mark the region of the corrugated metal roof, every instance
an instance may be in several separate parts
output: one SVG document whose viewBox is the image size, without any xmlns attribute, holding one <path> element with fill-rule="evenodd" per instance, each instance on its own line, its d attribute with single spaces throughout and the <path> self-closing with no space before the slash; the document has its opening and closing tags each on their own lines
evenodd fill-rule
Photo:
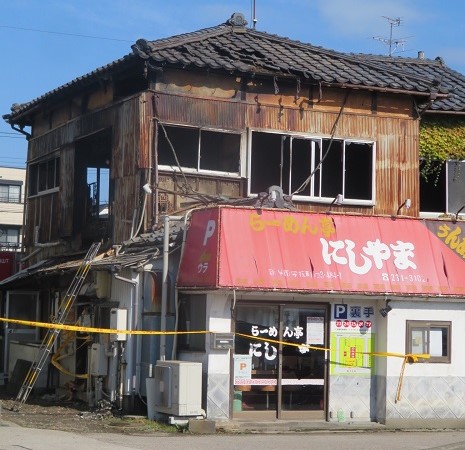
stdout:
<svg viewBox="0 0 465 450">
<path fill-rule="evenodd" d="M 29 111 L 44 101 L 90 82 L 96 78 L 116 70 L 125 64 L 146 60 L 153 67 L 178 67 L 188 69 L 214 70 L 227 71 L 231 73 L 296 78 L 329 84 L 352 86 L 369 89 L 401 90 L 415 94 L 425 95 L 432 91 L 437 92 L 442 96 L 450 92 L 452 95 L 446 99 L 439 99 L 432 105 L 431 110 L 460 111 L 465 110 L 465 77 L 444 65 L 441 60 L 393 57 L 348 53 L 343 53 L 245 27 L 246 22 L 238 20 L 236 14 L 226 22 L 217 26 L 153 41 L 140 39 L 132 46 L 133 52 L 113 62 L 75 79 L 27 103 L 13 105 L 11 113 L 3 116 L 5 120 L 14 123 L 15 118 Z"/>
<path fill-rule="evenodd" d="M 40 277 L 50 275 L 58 275 L 62 273 L 75 271 L 81 264 L 84 259 L 75 256 L 67 256 L 57 257 L 41 261 L 34 265 L 20 271 L 8 278 L 0 281 L 0 289 L 7 289 L 21 281 L 33 276 Z M 125 268 L 132 267 L 138 267 L 143 265 L 151 259 L 157 257 L 160 252 L 157 247 L 151 247 L 137 252 L 106 256 L 105 254 L 98 255 L 92 263 L 91 270 L 104 270 L 116 273 Z"/>
</svg>

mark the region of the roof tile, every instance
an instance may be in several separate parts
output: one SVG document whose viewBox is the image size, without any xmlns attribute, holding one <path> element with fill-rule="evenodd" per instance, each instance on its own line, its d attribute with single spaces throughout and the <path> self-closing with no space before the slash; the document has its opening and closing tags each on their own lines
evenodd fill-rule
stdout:
<svg viewBox="0 0 465 450">
<path fill-rule="evenodd" d="M 151 66 L 166 65 L 228 71 L 276 77 L 287 76 L 309 79 L 330 84 L 348 84 L 363 88 L 372 89 L 376 88 L 402 90 L 414 94 L 425 94 L 432 91 L 443 94 L 454 93 L 447 98 L 440 97 L 431 106 L 431 110 L 454 111 L 465 111 L 465 76 L 449 68 L 439 59 L 434 60 L 347 53 L 343 53 L 244 27 L 232 26 L 227 22 L 218 26 L 153 41 L 140 39 L 132 47 L 133 53 L 91 72 L 24 104 L 12 106 L 12 113 L 2 116 L 12 124 L 15 118 L 42 102 L 71 88 L 76 88 L 91 81 L 102 74 L 110 72 L 125 64 L 132 63 L 140 58 L 151 60 Z"/>
</svg>

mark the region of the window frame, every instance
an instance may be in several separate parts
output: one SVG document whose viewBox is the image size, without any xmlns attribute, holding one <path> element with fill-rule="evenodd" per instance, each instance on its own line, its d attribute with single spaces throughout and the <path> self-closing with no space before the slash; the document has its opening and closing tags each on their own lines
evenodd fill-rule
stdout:
<svg viewBox="0 0 465 450">
<path fill-rule="evenodd" d="M 54 156 L 35 162 L 29 164 L 28 171 L 28 196 L 29 198 L 59 191 L 60 185 L 60 155 L 55 154 Z M 53 162 L 53 176 L 51 177 L 51 171 L 48 166 Z M 41 184 L 45 182 L 45 188 L 41 188 Z"/>
<path fill-rule="evenodd" d="M 244 166 L 245 159 L 243 154 L 245 146 L 246 132 L 238 130 L 233 130 L 211 127 L 200 127 L 168 122 L 157 122 L 157 152 L 159 152 L 159 145 L 160 133 L 164 134 L 163 127 L 180 128 L 196 131 L 198 132 L 196 167 L 186 167 L 181 164 L 181 168 L 176 165 L 158 164 L 159 170 L 164 170 L 187 173 L 192 174 L 200 174 L 211 175 L 234 178 L 238 178 L 242 177 L 245 171 Z M 201 167 L 201 149 L 202 131 L 207 132 L 220 133 L 233 135 L 237 135 L 239 138 L 238 172 L 232 172 L 217 170 L 205 169 Z"/>
<path fill-rule="evenodd" d="M 322 185 L 325 171 L 324 160 L 321 167 L 319 176 L 312 179 L 310 183 L 310 195 L 302 195 L 296 194 L 292 195 L 293 200 L 305 202 L 320 203 L 327 204 L 333 202 L 337 194 L 342 194 L 343 198 L 342 204 L 365 206 L 374 206 L 376 203 L 376 141 L 372 140 L 351 138 L 335 138 L 332 140 L 342 143 L 342 149 L 343 159 L 341 167 L 341 191 L 333 196 L 326 196 L 322 194 Z M 285 195 L 291 195 L 292 177 L 292 163 L 293 151 L 292 142 L 296 139 L 307 140 L 311 142 L 311 154 L 309 155 L 311 171 L 312 174 L 318 165 L 318 162 L 325 154 L 323 147 L 324 142 L 331 143 L 331 137 L 322 135 L 317 135 L 302 133 L 257 129 L 251 129 L 248 137 L 247 180 L 247 196 L 258 196 L 260 192 L 253 192 L 252 189 L 253 164 L 252 155 L 254 151 L 252 137 L 254 133 L 276 134 L 289 139 L 290 143 L 289 148 L 289 173 L 286 178 L 288 179 L 288 186 L 281 186 Z M 347 146 L 350 144 L 362 144 L 371 145 L 371 186 L 370 199 L 346 198 L 347 185 L 346 180 L 346 159 Z M 281 149 L 281 170 L 283 166 L 283 155 Z M 270 182 L 270 185 L 279 185 L 279 183 Z M 282 181 L 283 177 L 281 172 L 280 180 Z"/>
<path fill-rule="evenodd" d="M 18 182 L 7 180 L 2 180 L 4 179 L 0 180 L 0 187 L 6 187 L 8 188 L 8 192 L 7 197 L 3 198 L 0 193 L 0 202 L 3 203 L 10 203 L 21 204 L 22 202 L 22 182 Z M 14 188 L 12 187 L 19 189 L 19 193 L 16 197 L 11 194 L 11 188 Z"/>
<path fill-rule="evenodd" d="M 21 246 L 22 238 L 21 226 L 7 225 L 0 225 L 0 248 L 18 248 Z M 15 236 L 12 237 L 17 237 L 17 240 L 13 241 L 9 240 L 11 236 L 10 232 L 14 232 Z M 5 236 L 7 240 L 1 240 Z"/>
<path fill-rule="evenodd" d="M 410 354 L 414 353 L 412 350 L 412 331 L 416 329 L 420 329 L 427 333 L 426 342 L 422 342 L 423 350 L 421 353 L 430 354 L 431 333 L 431 329 L 436 328 L 444 328 L 447 330 L 446 345 L 447 354 L 442 356 L 430 356 L 430 358 L 419 358 L 417 362 L 426 363 L 444 363 L 451 364 L 451 345 L 452 321 L 438 321 L 416 320 L 406 320 L 406 354 Z"/>
</svg>

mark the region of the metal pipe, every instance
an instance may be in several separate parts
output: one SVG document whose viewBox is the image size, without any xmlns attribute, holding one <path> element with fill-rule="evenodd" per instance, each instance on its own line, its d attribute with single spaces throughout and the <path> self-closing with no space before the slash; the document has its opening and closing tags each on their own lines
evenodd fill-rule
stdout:
<svg viewBox="0 0 465 450">
<path fill-rule="evenodd" d="M 159 358 L 163 361 L 166 357 L 166 336 L 164 333 L 166 330 L 167 297 L 168 285 L 168 265 L 169 261 L 168 257 L 169 245 L 169 228 L 170 220 L 169 216 L 165 216 L 164 221 L 164 230 L 163 253 L 162 289 L 161 313 L 160 324 L 160 352 Z"/>
<path fill-rule="evenodd" d="M 164 217 L 164 230 L 163 253 L 162 289 L 160 328 L 160 360 L 166 360 L 166 335 L 164 334 L 166 331 L 167 297 L 168 287 L 169 254 L 169 238 L 170 222 L 171 220 L 175 221 L 184 220 L 184 216 L 167 216 Z"/>
<path fill-rule="evenodd" d="M 125 349 L 126 360 L 125 375 L 123 379 L 125 384 L 127 393 L 133 397 L 135 393 L 135 380 L 136 376 L 135 371 L 135 356 L 136 351 L 135 346 L 136 340 L 134 335 L 128 333 Z M 136 328 L 135 315 L 136 297 L 138 292 L 137 288 L 139 283 L 137 280 L 130 279 L 114 274 L 114 278 L 121 281 L 131 284 L 133 288 L 132 291 L 131 301 L 128 318 L 128 330 L 131 331 Z"/>
</svg>

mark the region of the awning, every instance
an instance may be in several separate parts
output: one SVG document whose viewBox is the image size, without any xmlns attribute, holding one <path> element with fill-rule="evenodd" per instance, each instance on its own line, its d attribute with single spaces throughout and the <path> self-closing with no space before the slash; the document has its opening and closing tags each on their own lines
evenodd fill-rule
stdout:
<svg viewBox="0 0 465 450">
<path fill-rule="evenodd" d="M 430 296 L 465 296 L 465 224 L 438 220 L 326 214 L 220 206 L 193 212 L 178 277 L 178 288 L 263 290 L 364 293 Z"/>
</svg>

